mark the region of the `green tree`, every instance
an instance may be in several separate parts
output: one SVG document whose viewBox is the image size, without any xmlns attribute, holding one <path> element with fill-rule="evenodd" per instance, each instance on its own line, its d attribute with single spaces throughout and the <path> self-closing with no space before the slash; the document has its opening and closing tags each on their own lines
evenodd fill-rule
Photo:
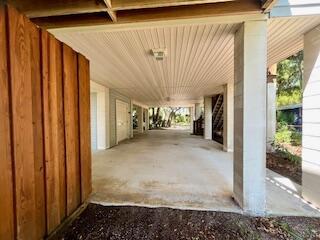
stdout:
<svg viewBox="0 0 320 240">
<path fill-rule="evenodd" d="M 278 106 L 280 106 L 292 104 L 301 103 L 302 97 L 302 92 L 303 70 L 303 52 L 301 51 L 296 54 L 278 63 L 277 68 L 277 102 Z"/>
</svg>

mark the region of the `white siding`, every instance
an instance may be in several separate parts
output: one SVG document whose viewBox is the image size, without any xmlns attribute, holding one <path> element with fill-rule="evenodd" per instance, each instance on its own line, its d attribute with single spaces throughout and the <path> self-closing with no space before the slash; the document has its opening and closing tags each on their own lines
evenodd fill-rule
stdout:
<svg viewBox="0 0 320 240">
<path fill-rule="evenodd" d="M 320 74 L 320 26 L 305 35 L 304 42 L 304 81 L 303 104 L 303 126 L 302 149 L 302 191 L 303 197 L 318 207 L 320 207 L 320 192 L 319 188 L 320 182 L 320 110 Z"/>
</svg>

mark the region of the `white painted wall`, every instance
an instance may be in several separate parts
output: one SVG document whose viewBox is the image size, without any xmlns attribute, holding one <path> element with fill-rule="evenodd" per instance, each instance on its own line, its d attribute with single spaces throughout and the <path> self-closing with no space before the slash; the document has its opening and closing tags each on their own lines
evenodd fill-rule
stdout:
<svg viewBox="0 0 320 240">
<path fill-rule="evenodd" d="M 260 21 L 250 21 L 243 23 L 235 35 L 234 64 L 235 64 L 234 73 L 235 79 L 234 83 L 235 87 L 234 108 L 234 198 L 244 210 L 245 212 L 256 215 L 262 215 L 265 213 L 266 201 L 266 188 L 265 184 L 266 168 L 266 80 L 267 58 L 267 23 L 265 19 Z"/>
<path fill-rule="evenodd" d="M 91 92 L 90 95 L 90 115 L 91 133 L 91 147 L 93 151 L 97 150 L 98 149 L 97 130 L 97 93 Z"/>
<path fill-rule="evenodd" d="M 204 139 L 212 139 L 212 97 L 205 97 L 204 100 Z"/>
<path fill-rule="evenodd" d="M 320 207 L 320 131 L 320 26 L 319 26 L 304 35 L 304 79 L 303 86 L 304 84 L 303 99 L 303 126 L 302 149 L 302 194 L 305 199 L 311 202 L 318 207 Z"/>
<path fill-rule="evenodd" d="M 92 81 L 90 81 L 90 91 L 91 93 L 95 93 L 97 98 L 97 149 L 104 149 L 109 148 L 109 116 L 109 108 L 108 104 L 109 100 L 108 93 L 109 93 L 109 89 L 102 85 Z"/>
</svg>

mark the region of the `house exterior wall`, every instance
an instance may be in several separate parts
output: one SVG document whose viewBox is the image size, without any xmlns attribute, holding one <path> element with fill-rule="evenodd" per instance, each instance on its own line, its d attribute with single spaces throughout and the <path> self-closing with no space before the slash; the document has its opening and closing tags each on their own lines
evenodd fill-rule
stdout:
<svg viewBox="0 0 320 240">
<path fill-rule="evenodd" d="M 304 70 L 303 93 L 303 121 L 302 134 L 303 132 L 302 141 L 302 194 L 305 199 L 311 202 L 318 207 L 320 207 L 320 187 L 319 189 L 320 181 L 320 25 L 304 36 Z"/>
<path fill-rule="evenodd" d="M 130 126 L 128 132 L 129 130 L 129 136 L 131 136 L 132 128 L 132 106 L 130 98 L 127 97 L 119 93 L 115 90 L 114 89 L 110 89 L 109 96 L 110 120 L 110 147 L 112 147 L 116 145 L 117 144 L 116 125 L 116 100 L 120 100 L 126 103 L 128 103 L 130 110 L 130 118 L 129 116 L 130 121 L 129 126 Z"/>
</svg>

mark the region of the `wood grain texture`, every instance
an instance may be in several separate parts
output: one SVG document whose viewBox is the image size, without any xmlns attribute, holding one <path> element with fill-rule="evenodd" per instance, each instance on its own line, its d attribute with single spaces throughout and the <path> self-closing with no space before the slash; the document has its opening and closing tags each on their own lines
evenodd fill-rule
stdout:
<svg viewBox="0 0 320 240">
<path fill-rule="evenodd" d="M 81 199 L 83 203 L 89 196 L 92 190 L 91 175 L 91 152 L 90 117 L 90 88 L 89 65 L 89 61 L 82 55 L 78 53 L 78 66 L 79 88 L 79 115 L 80 137 L 80 152 L 81 174 Z"/>
<path fill-rule="evenodd" d="M 0 130 L 0 190 L 0 239 L 7 239 L 9 240 L 14 239 L 14 210 L 13 206 L 14 202 L 13 195 L 13 185 L 12 162 L 11 147 L 10 124 L 10 114 L 9 91 L 8 66 L 6 35 L 6 25 L 5 8 L 0 6 L 0 87 L 0 120 L 1 118 Z"/>
<path fill-rule="evenodd" d="M 58 103 L 61 101 L 61 95 L 62 88 L 58 89 L 59 83 L 61 80 L 61 74 L 57 73 L 57 68 L 61 63 L 61 59 L 57 59 L 57 53 L 59 49 L 53 36 L 42 30 L 42 50 L 43 94 L 44 103 L 43 107 L 45 127 L 45 148 L 46 170 L 46 182 L 47 216 L 47 229 L 49 234 L 58 226 L 61 221 L 61 208 L 60 206 L 61 202 L 60 195 L 61 191 L 60 176 L 60 168 L 61 156 L 64 157 L 64 150 L 63 146 L 59 146 L 61 140 L 63 141 L 64 137 L 58 134 L 62 131 L 58 128 L 63 128 L 59 121 L 60 110 L 63 105 Z M 57 94 L 59 90 L 61 94 Z M 63 138 L 60 140 L 59 137 Z"/>
<path fill-rule="evenodd" d="M 32 94 L 31 59 L 31 44 L 30 31 L 25 17 L 20 15 L 15 9 L 8 7 L 9 24 L 10 62 L 12 114 L 13 138 L 14 146 L 15 184 L 16 208 L 17 239 L 38 239 L 35 227 L 37 223 L 36 216 L 35 182 L 34 149 L 35 149 L 33 135 L 33 117 Z"/>
<path fill-rule="evenodd" d="M 69 216 L 76 211 L 91 192 L 91 171 L 89 95 L 90 88 L 89 81 L 89 62 L 81 56 L 78 63 L 77 53 L 67 46 L 62 47 L 62 43 L 57 40 L 45 30 L 41 30 L 28 19 L 11 7 L 0 8 L 0 115 L 1 119 L 0 136 L 0 239 L 42 239 L 54 232 L 65 220 Z M 81 141 L 82 146 L 80 163 L 80 138 L 83 134 L 84 138 Z M 84 97 L 79 98 L 79 90 Z M 81 113 L 79 109 L 79 101 L 81 101 Z M 82 83 L 78 84 L 78 75 Z"/>
<path fill-rule="evenodd" d="M 32 93 L 33 127 L 34 151 L 34 160 L 35 182 L 36 226 L 35 225 L 36 235 L 39 237 L 46 235 L 46 223 L 45 188 L 44 163 L 44 142 L 43 129 L 42 106 L 42 90 L 41 71 L 40 42 L 40 30 L 33 24 L 29 21 L 27 21 L 27 25 L 30 32 L 31 42 L 31 48 L 30 46 L 31 54 L 31 79 Z"/>
<path fill-rule="evenodd" d="M 56 76 L 56 98 L 57 96 L 56 107 L 57 112 L 56 119 L 56 124 L 57 128 L 56 137 L 56 149 L 58 153 L 59 165 L 59 170 L 60 192 L 60 216 L 62 221 L 66 216 L 66 206 L 67 202 L 66 193 L 66 164 L 65 145 L 64 112 L 63 89 L 63 84 L 62 61 L 63 63 L 62 54 L 62 43 L 55 39 L 55 52 L 56 64 L 55 68 Z"/>
<path fill-rule="evenodd" d="M 78 124 L 79 120 L 78 103 L 78 93 L 77 60 L 77 56 L 75 52 L 69 47 L 63 43 L 63 75 L 64 103 L 65 128 L 66 148 L 66 171 L 67 175 L 66 179 L 67 187 L 67 215 L 68 215 L 75 211 L 77 207 L 80 203 L 80 170 L 79 147 L 79 128 Z"/>
</svg>

